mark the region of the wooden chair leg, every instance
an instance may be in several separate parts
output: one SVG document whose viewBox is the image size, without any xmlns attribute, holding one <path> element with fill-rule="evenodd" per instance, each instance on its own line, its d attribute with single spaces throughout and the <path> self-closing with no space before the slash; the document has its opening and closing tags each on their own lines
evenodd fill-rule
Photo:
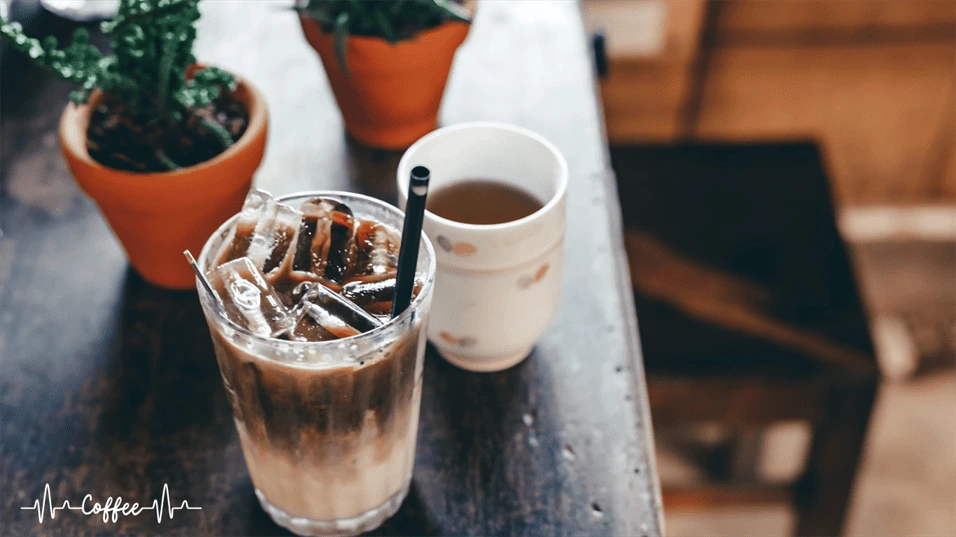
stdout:
<svg viewBox="0 0 956 537">
<path fill-rule="evenodd" d="M 850 496 L 859 465 L 872 408 L 877 394 L 878 379 L 875 371 L 872 378 L 856 378 L 851 380 L 835 381 L 828 397 L 824 419 L 816 425 L 805 473 L 795 487 L 795 501 L 797 512 L 796 534 L 801 537 L 808 536 L 821 536 L 834 537 L 842 533 Z"/>
</svg>

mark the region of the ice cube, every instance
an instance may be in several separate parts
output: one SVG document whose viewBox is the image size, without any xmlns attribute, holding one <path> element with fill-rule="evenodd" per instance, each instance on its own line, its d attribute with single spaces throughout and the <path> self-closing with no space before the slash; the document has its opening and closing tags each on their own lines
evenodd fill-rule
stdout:
<svg viewBox="0 0 956 537">
<path fill-rule="evenodd" d="M 382 325 L 381 321 L 365 311 L 360 307 L 344 298 L 321 283 L 304 283 L 299 287 L 305 289 L 301 294 L 300 304 L 306 302 L 319 305 L 361 332 L 367 331 Z"/>
<path fill-rule="evenodd" d="M 296 325 L 292 333 L 293 339 L 304 341 L 321 341 L 354 336 L 381 325 L 381 322 L 346 301 L 320 283 L 305 282 L 293 290 L 293 296 L 302 296 L 296 309 L 297 315 Z"/>
<path fill-rule="evenodd" d="M 289 250 L 294 241 L 302 216 L 300 212 L 286 205 L 277 202 L 268 192 L 256 189 L 250 192 L 236 221 L 231 239 L 220 258 L 220 264 L 246 256 L 272 281 L 275 277 L 270 273 L 281 272 L 285 264 L 291 264 L 292 255 Z"/>
<path fill-rule="evenodd" d="M 351 301 L 372 315 L 388 315 L 391 311 L 396 282 L 395 277 L 382 280 L 369 282 L 363 281 L 354 281 L 343 286 L 341 296 Z"/>
<path fill-rule="evenodd" d="M 340 284 L 344 275 L 348 272 L 355 256 L 355 247 L 352 241 L 354 218 L 351 210 L 344 204 L 335 200 L 322 198 L 312 198 L 301 205 L 302 218 L 297 237 L 294 257 L 292 261 L 292 276 L 300 281 L 321 280 Z"/>
<path fill-rule="evenodd" d="M 305 301 L 299 307 L 295 326 L 292 332 L 292 339 L 300 341 L 323 341 L 351 337 L 362 333 L 321 305 Z"/>
<path fill-rule="evenodd" d="M 356 259 L 348 281 L 362 281 L 366 282 L 386 280 L 395 276 L 401 239 L 400 235 L 394 228 L 375 221 L 363 221 L 356 227 L 355 234 Z"/>
<path fill-rule="evenodd" d="M 277 337 L 293 328 L 297 319 L 282 303 L 274 289 L 266 280 L 261 270 L 246 256 L 224 263 L 206 274 L 214 290 L 222 301 L 227 317 L 234 322 L 254 333 L 268 337 Z"/>
<path fill-rule="evenodd" d="M 302 217 L 302 213 L 284 204 L 276 204 L 274 211 L 271 215 L 266 215 L 256 228 L 248 252 L 248 256 L 266 275 L 270 281 L 274 279 L 274 275 L 290 268 L 294 252 L 292 248 Z"/>
<path fill-rule="evenodd" d="M 271 212 L 276 203 L 272 195 L 265 191 L 257 189 L 252 189 L 247 196 L 233 228 L 231 238 L 225 242 L 219 261 L 219 265 L 246 255 L 252 240 L 255 229 L 259 222 L 262 215 Z"/>
</svg>

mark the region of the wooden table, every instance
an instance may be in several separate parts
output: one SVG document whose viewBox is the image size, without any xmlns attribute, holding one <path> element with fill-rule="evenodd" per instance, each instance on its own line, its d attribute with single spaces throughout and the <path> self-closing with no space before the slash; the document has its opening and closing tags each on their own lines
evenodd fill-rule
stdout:
<svg viewBox="0 0 956 537">
<path fill-rule="evenodd" d="M 0 278 L 0 535 L 98 535 L 121 534 L 202 535 L 285 535 L 259 508 L 248 476 L 196 294 L 154 289 L 128 268 L 120 248 L 91 201 L 78 190 L 60 157 L 54 128 L 70 87 L 7 53 L 3 64 Z M 470 38 L 458 55 L 443 107 L 442 124 L 482 119 L 506 121 L 534 129 L 553 141 L 567 155 L 570 171 L 565 285 L 560 313 L 528 361 L 498 374 L 472 374 L 453 368 L 428 349 L 414 486 L 400 511 L 377 534 L 439 535 L 662 535 L 662 521 L 640 349 L 622 245 L 618 200 L 607 169 L 606 149 L 586 42 L 576 2 L 483 2 Z M 305 43 L 293 14 L 275 2 L 205 2 L 197 57 L 243 74 L 263 90 L 271 110 L 271 139 L 256 185 L 278 194 L 321 187 L 353 190 L 395 201 L 394 172 L 401 153 L 370 150 L 347 140 L 318 58 Z M 37 511 L 19 509 L 42 497 L 46 483 L 56 504 L 117 496 L 146 504 L 159 497 L 166 483 L 174 502 L 187 501 L 203 510 L 179 511 L 159 524 L 151 512 L 110 522 L 64 510 L 38 524 Z M 34 33 L 66 33 L 69 25 L 40 14 Z"/>
</svg>

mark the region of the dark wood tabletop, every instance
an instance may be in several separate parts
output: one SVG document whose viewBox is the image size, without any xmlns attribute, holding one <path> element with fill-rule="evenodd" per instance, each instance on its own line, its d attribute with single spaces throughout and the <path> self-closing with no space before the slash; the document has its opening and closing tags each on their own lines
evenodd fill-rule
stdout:
<svg viewBox="0 0 956 537">
<path fill-rule="evenodd" d="M 257 506 L 196 293 L 152 288 L 128 267 L 121 250 L 93 203 L 79 191 L 60 156 L 55 128 L 70 87 L 5 51 L 2 68 L 0 192 L 0 505 L 0 535 L 287 535 Z M 560 313 L 527 361 L 499 374 L 475 374 L 456 369 L 428 350 L 416 462 L 411 492 L 398 513 L 374 534 L 387 535 L 580 535 L 661 536 L 662 521 L 640 349 L 622 244 L 619 206 L 610 173 L 588 47 L 577 4 L 570 1 L 499 2 L 483 0 L 469 38 L 457 56 L 443 106 L 441 124 L 497 119 L 536 130 L 559 146 L 570 164 L 565 279 Z M 371 150 L 348 140 L 318 57 L 305 43 L 294 14 L 277 1 L 204 2 L 197 57 L 241 74 L 263 90 L 271 111 L 270 142 L 255 184 L 276 194 L 327 188 L 354 190 L 395 202 L 395 168 L 402 152 Z M 39 521 L 37 510 L 23 510 L 42 497 L 47 483 L 54 503 L 80 503 L 87 493 L 97 502 L 116 496 L 146 504 L 161 496 L 166 483 L 172 500 L 203 508 L 158 521 L 151 512 L 110 522 L 65 510 Z M 67 35 L 71 25 L 42 13 L 31 18 L 30 31 Z"/>
</svg>

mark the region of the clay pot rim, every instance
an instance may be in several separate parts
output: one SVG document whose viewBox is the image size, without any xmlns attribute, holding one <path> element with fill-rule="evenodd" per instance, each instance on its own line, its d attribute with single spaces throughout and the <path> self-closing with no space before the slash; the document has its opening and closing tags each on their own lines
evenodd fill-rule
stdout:
<svg viewBox="0 0 956 537">
<path fill-rule="evenodd" d="M 348 34 L 347 46 L 351 46 L 354 42 L 355 46 L 373 49 L 379 49 L 375 52 L 386 51 L 393 51 L 405 47 L 421 45 L 424 38 L 442 33 L 466 28 L 470 29 L 473 23 L 467 23 L 460 21 L 447 21 L 435 27 L 420 31 L 411 38 L 399 40 L 393 43 L 382 37 L 354 35 Z M 312 23 L 321 35 L 334 38 L 334 33 L 325 31 L 319 22 L 300 11 L 299 16 L 302 21 Z"/>
<path fill-rule="evenodd" d="M 392 48 L 399 47 L 406 44 L 413 44 L 418 43 L 423 36 L 436 33 L 449 27 L 460 26 L 470 27 L 472 23 L 467 23 L 460 21 L 446 21 L 440 25 L 420 31 L 410 38 L 405 39 L 401 39 L 393 43 L 385 38 L 374 36 L 368 36 L 348 34 L 348 41 L 356 40 L 361 43 L 376 44 Z M 322 34 L 333 37 L 334 33 L 324 31 L 321 24 L 303 14 L 299 15 L 314 22 Z"/>
<path fill-rule="evenodd" d="M 403 39 L 393 43 L 382 37 L 364 36 L 349 34 L 348 37 L 349 41 L 355 39 L 368 44 L 368 46 L 383 46 L 392 48 L 396 48 L 404 44 L 415 43 L 424 35 L 444 29 L 449 26 L 457 25 L 471 27 L 474 22 L 474 17 L 477 11 L 477 0 L 464 0 L 462 5 L 471 15 L 471 21 L 467 22 L 456 20 L 448 20 L 437 26 L 419 31 L 412 37 L 407 39 Z M 328 36 L 334 34 L 330 32 L 326 32 L 319 21 L 309 15 L 303 10 L 296 9 L 297 13 L 301 20 L 306 21 L 311 21 L 318 29 L 321 34 Z M 306 3 L 303 0 L 297 0 L 296 4 Z"/>
<path fill-rule="evenodd" d="M 237 83 L 233 94 L 245 92 L 250 96 L 245 104 L 249 120 L 244 134 L 227 149 L 209 160 L 176 170 L 157 172 L 136 172 L 111 168 L 98 162 L 89 154 L 86 143 L 89 123 L 93 110 L 105 94 L 98 88 L 92 92 L 86 103 L 78 104 L 71 102 L 67 104 L 61 117 L 58 129 L 62 148 L 73 156 L 77 161 L 90 168 L 108 171 L 111 176 L 128 178 L 139 181 L 156 183 L 176 179 L 215 167 L 243 153 L 258 138 L 264 134 L 268 124 L 268 111 L 264 97 L 257 87 L 243 78 L 235 75 Z"/>
</svg>

